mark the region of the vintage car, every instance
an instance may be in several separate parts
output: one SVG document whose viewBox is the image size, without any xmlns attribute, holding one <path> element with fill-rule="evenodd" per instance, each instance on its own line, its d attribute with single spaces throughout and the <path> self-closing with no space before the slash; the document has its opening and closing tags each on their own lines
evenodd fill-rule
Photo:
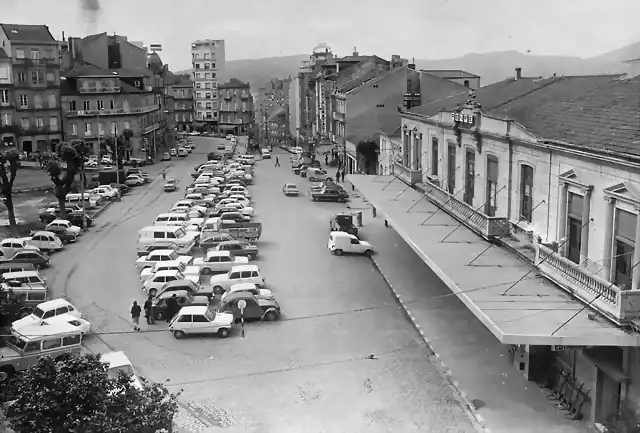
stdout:
<svg viewBox="0 0 640 433">
<path fill-rule="evenodd" d="M 178 181 L 175 179 L 167 179 L 163 187 L 164 192 L 173 192 L 177 190 L 178 188 Z"/>
<path fill-rule="evenodd" d="M 285 196 L 298 196 L 299 192 L 297 186 L 294 184 L 288 183 L 283 186 L 283 192 Z"/>
<path fill-rule="evenodd" d="M 247 320 L 256 320 L 275 321 L 280 317 L 281 313 L 280 307 L 275 298 L 262 299 L 257 297 L 251 293 L 242 291 L 237 291 L 226 296 L 220 306 L 219 311 L 232 314 L 235 320 L 238 321 L 242 319 Z M 244 308 L 240 310 L 241 301 L 244 301 Z"/>
</svg>

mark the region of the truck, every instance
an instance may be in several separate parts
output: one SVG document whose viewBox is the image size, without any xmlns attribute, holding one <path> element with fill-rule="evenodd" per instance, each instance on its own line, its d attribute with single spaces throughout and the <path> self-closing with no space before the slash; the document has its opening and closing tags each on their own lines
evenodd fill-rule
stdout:
<svg viewBox="0 0 640 433">
<path fill-rule="evenodd" d="M 123 184 L 126 178 L 126 174 L 125 170 L 118 170 L 112 169 L 114 170 L 102 170 L 98 175 L 99 185 L 108 185 L 114 183 L 119 183 Z"/>
<path fill-rule="evenodd" d="M 262 223 L 248 222 L 233 223 L 227 222 L 223 224 L 222 220 L 218 217 L 214 217 L 206 220 L 202 228 L 202 235 L 207 232 L 226 232 L 237 239 L 246 239 L 253 242 L 260 238 L 262 230 Z"/>
<path fill-rule="evenodd" d="M 329 223 L 330 231 L 335 232 L 335 231 L 344 232 L 351 234 L 358 237 L 358 229 L 355 225 L 353 221 L 353 215 L 348 213 L 338 213 L 331 218 Z"/>
</svg>

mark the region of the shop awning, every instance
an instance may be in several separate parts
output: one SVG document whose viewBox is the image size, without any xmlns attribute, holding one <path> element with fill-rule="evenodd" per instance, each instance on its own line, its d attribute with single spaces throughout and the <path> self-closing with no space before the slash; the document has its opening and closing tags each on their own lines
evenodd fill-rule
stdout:
<svg viewBox="0 0 640 433">
<path fill-rule="evenodd" d="M 349 175 L 348 179 L 362 195 L 389 223 L 416 253 L 487 328 L 504 344 L 559 346 L 609 346 L 640 347 L 640 334 L 620 327 L 593 311 L 532 269 L 532 265 L 497 246 L 492 246 L 482 238 L 425 198 L 424 194 L 392 176 Z"/>
<path fill-rule="evenodd" d="M 239 126 L 237 125 L 219 125 L 219 129 L 221 130 L 228 131 L 233 130 Z"/>
</svg>

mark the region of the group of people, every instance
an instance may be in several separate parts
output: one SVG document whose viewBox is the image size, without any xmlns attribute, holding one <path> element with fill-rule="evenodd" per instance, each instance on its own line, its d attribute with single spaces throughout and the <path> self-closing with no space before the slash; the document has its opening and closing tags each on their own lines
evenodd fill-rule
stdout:
<svg viewBox="0 0 640 433">
<path fill-rule="evenodd" d="M 144 309 L 144 315 L 147 324 L 155 324 L 155 316 L 153 302 L 153 296 L 150 295 L 147 299 L 142 307 L 134 300 L 130 312 L 132 319 L 134 331 L 140 331 L 139 321 L 142 312 Z M 180 310 L 176 294 L 173 294 L 166 302 L 166 308 L 167 312 L 166 317 L 167 324 Z"/>
</svg>

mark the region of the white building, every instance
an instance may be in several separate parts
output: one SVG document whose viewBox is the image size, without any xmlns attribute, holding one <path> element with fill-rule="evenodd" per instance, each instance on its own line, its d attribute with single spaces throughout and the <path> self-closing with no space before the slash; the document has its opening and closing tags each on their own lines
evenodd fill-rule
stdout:
<svg viewBox="0 0 640 433">
<path fill-rule="evenodd" d="M 194 41 L 191 45 L 192 63 L 192 79 L 194 83 L 194 93 L 195 117 L 197 121 L 205 122 L 210 125 L 213 126 L 218 124 L 219 101 L 217 99 L 217 91 L 218 83 L 225 68 L 226 57 L 225 56 L 225 40 L 217 40 L 207 39 Z"/>
<path fill-rule="evenodd" d="M 291 136 L 297 139 L 299 138 L 300 126 L 300 79 L 296 77 L 291 80 L 289 86 L 290 86 L 289 93 L 289 125 L 290 131 Z"/>
</svg>

